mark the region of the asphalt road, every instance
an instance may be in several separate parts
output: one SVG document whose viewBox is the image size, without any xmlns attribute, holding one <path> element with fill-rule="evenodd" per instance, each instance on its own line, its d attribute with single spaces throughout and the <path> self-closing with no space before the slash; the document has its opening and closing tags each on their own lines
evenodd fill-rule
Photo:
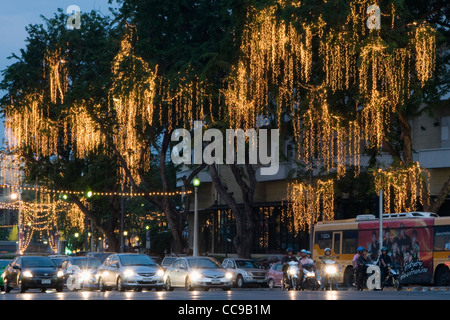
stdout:
<svg viewBox="0 0 450 320">
<path fill-rule="evenodd" d="M 247 300 L 260 301 L 280 300 L 285 301 L 306 300 L 310 301 L 317 300 L 406 300 L 450 300 L 450 290 L 444 290 L 429 288 L 428 289 L 392 291 L 393 290 L 377 291 L 356 291 L 350 290 L 328 291 L 282 291 L 279 289 L 267 290 L 269 289 L 235 289 L 225 292 L 221 290 L 211 290 L 207 292 L 201 291 L 195 291 L 189 292 L 183 289 L 176 289 L 171 292 L 162 291 L 158 292 L 154 291 L 144 291 L 140 292 L 128 291 L 124 292 L 112 291 L 105 292 L 95 291 L 87 291 L 71 292 L 66 290 L 60 293 L 52 290 L 42 293 L 37 290 L 29 290 L 25 293 L 21 294 L 14 290 L 7 294 L 3 292 L 0 295 L 0 300 L 114 300 L 175 300 L 192 301 L 196 300 L 200 301 L 215 300 L 228 301 L 232 300 L 237 301 L 243 301 Z"/>
</svg>

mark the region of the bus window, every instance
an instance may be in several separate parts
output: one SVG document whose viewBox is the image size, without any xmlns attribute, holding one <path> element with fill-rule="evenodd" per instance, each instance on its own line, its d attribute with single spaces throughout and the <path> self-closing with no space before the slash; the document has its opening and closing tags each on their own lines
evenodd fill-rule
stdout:
<svg viewBox="0 0 450 320">
<path fill-rule="evenodd" d="M 320 249 L 331 248 L 332 244 L 332 232 L 326 231 L 322 232 L 317 232 L 315 238 L 315 242 L 319 247 Z"/>
<path fill-rule="evenodd" d="M 357 249 L 358 243 L 357 234 L 357 230 L 344 230 L 343 232 L 343 236 L 342 253 L 345 254 L 355 254 Z"/>
<path fill-rule="evenodd" d="M 434 251 L 450 251 L 450 226 L 435 226 L 434 231 Z"/>
<path fill-rule="evenodd" d="M 333 248 L 334 254 L 341 254 L 341 236 L 342 232 L 334 232 L 333 235 Z"/>
</svg>

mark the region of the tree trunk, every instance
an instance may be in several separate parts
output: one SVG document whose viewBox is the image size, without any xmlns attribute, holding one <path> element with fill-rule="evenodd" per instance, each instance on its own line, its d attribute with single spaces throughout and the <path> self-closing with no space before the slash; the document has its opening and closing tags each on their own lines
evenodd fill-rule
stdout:
<svg viewBox="0 0 450 320">
<path fill-rule="evenodd" d="M 254 177 L 254 172 L 251 166 L 247 166 L 247 172 L 249 176 L 250 183 L 248 185 L 243 179 L 241 173 L 236 165 L 229 165 L 237 182 L 243 194 L 243 207 L 239 206 L 233 196 L 233 193 L 228 192 L 226 187 L 222 183 L 216 169 L 215 164 L 209 166 L 213 183 L 217 191 L 233 213 L 236 223 L 236 234 L 233 240 L 233 243 L 236 249 L 239 258 L 251 258 L 251 251 L 253 246 L 253 242 L 255 226 L 255 218 L 252 204 L 256 181 Z"/>
<path fill-rule="evenodd" d="M 450 193 L 450 175 L 448 179 L 446 182 L 445 182 L 439 193 L 437 197 L 430 205 L 427 211 L 434 212 L 436 213 L 444 202 L 446 198 Z"/>
</svg>

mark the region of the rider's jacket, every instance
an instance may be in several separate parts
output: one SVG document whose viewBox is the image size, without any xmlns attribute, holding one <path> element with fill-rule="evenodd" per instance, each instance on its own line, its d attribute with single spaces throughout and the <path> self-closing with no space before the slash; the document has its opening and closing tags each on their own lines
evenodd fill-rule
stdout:
<svg viewBox="0 0 450 320">
<path fill-rule="evenodd" d="M 284 264 L 291 261 L 297 261 L 296 257 L 293 255 L 285 255 L 282 260 L 283 265 Z"/>
</svg>

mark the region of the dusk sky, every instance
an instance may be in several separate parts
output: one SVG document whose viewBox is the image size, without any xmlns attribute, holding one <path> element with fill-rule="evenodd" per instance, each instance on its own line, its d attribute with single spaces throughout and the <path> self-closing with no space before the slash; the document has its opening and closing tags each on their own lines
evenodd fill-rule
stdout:
<svg viewBox="0 0 450 320">
<path fill-rule="evenodd" d="M 7 59 L 13 53 L 19 55 L 21 48 L 25 48 L 25 41 L 27 37 L 27 33 L 25 27 L 31 24 L 38 24 L 43 23 L 41 16 L 42 15 L 48 18 L 53 16 L 59 7 L 65 12 L 70 5 L 76 5 L 80 8 L 82 12 L 90 12 L 92 9 L 98 11 L 105 15 L 109 14 L 109 6 L 117 7 L 116 1 L 111 5 L 108 4 L 108 0 L 18 0 L 11 1 L 5 0 L 0 0 L 0 70 L 3 70 L 16 61 Z M 2 144 L 4 136 L 3 118 L 0 124 L 0 144 Z M 1 96 L 5 94 L 5 91 L 0 91 Z M 0 73 L 0 81 L 4 78 Z"/>
</svg>

